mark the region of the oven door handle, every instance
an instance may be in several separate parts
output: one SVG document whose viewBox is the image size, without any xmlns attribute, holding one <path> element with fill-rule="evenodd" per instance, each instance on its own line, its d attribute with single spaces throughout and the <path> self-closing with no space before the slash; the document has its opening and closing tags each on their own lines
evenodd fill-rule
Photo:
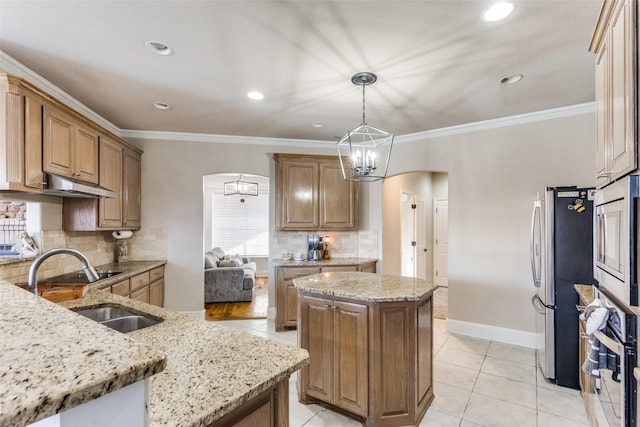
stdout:
<svg viewBox="0 0 640 427">
<path fill-rule="evenodd" d="M 596 330 L 593 334 L 600 342 L 602 344 L 619 356 L 623 356 L 624 347 L 623 345 L 612 339 L 599 330 Z"/>
</svg>

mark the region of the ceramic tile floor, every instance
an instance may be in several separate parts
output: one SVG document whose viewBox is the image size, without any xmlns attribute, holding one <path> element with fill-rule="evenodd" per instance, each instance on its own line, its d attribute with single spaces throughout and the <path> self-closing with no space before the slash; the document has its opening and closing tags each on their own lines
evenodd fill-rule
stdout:
<svg viewBox="0 0 640 427">
<path fill-rule="evenodd" d="M 578 391 L 550 384 L 540 374 L 535 365 L 535 353 L 533 349 L 446 333 L 445 320 L 434 319 L 434 386 L 435 398 L 419 426 L 448 427 L 514 427 L 573 427 L 589 425 L 583 403 Z M 303 405 L 298 402 L 295 387 L 296 374 L 291 376 L 290 395 L 290 427 L 359 427 L 361 423 L 317 405 Z M 273 321 L 261 320 L 222 321 L 222 325 L 297 346 L 297 331 L 275 332 Z"/>
</svg>

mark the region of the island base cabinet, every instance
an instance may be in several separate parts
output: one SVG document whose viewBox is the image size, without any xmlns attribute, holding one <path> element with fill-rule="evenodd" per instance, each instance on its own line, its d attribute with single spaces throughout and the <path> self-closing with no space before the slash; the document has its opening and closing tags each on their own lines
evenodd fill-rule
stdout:
<svg viewBox="0 0 640 427">
<path fill-rule="evenodd" d="M 289 376 L 275 387 L 267 391 L 252 399 L 219 420 L 209 425 L 209 427 L 289 427 Z"/>
<path fill-rule="evenodd" d="M 303 403 L 319 403 L 355 417 L 369 427 L 418 426 L 433 399 L 432 336 L 432 298 L 431 294 L 418 301 L 365 302 L 301 292 L 299 298 L 298 336 L 299 346 L 309 351 L 310 364 L 300 371 L 298 382 L 299 401 Z"/>
</svg>

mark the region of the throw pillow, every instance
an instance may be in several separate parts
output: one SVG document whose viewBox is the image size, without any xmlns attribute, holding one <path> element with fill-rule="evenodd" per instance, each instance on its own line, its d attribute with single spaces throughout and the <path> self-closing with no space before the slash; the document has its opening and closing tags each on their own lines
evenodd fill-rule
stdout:
<svg viewBox="0 0 640 427">
<path fill-rule="evenodd" d="M 232 259 L 230 260 L 221 260 L 219 264 L 220 267 L 239 267 L 240 265 L 236 260 Z"/>
<path fill-rule="evenodd" d="M 205 268 L 208 268 L 217 267 L 218 259 L 218 257 L 212 253 L 211 252 L 207 252 L 206 254 L 205 252 Z"/>
</svg>

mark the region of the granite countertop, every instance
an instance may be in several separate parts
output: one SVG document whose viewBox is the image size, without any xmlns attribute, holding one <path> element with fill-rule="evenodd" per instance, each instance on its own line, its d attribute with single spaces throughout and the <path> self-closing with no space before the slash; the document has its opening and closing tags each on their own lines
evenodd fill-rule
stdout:
<svg viewBox="0 0 640 427">
<path fill-rule="evenodd" d="M 293 283 L 297 289 L 302 291 L 346 298 L 362 301 L 375 302 L 410 301 L 417 301 L 432 293 L 438 286 L 422 279 L 406 277 L 357 272 L 327 272 L 293 279 Z"/>
<path fill-rule="evenodd" d="M 146 304 L 93 288 L 81 299 L 66 301 L 59 304 L 71 308 L 88 307 L 109 303 L 117 304 L 164 319 L 160 324 L 126 334 L 131 339 L 165 353 L 167 361 L 165 370 L 151 378 L 149 417 L 151 426 L 207 426 L 254 397 L 271 388 L 309 362 L 308 352 L 297 347 L 227 328 L 216 323 L 196 319 L 189 316 Z"/>
<path fill-rule="evenodd" d="M 327 266 L 354 265 L 360 265 L 378 261 L 376 260 L 378 259 L 368 258 L 348 257 L 350 258 L 331 258 L 327 260 L 312 261 L 305 259 L 301 261 L 296 261 L 292 259 L 286 260 L 279 258 L 275 258 L 271 260 L 275 267 L 285 266 L 290 267 Z"/>
<path fill-rule="evenodd" d="M 0 352 L 0 425 L 26 425 L 69 409 L 156 374 L 163 370 L 167 361 L 161 349 L 133 340 L 128 336 L 109 329 L 5 281 L 0 281 L 0 299 L 2 306 L 0 313 L 0 340 L 3 348 Z"/>
</svg>

